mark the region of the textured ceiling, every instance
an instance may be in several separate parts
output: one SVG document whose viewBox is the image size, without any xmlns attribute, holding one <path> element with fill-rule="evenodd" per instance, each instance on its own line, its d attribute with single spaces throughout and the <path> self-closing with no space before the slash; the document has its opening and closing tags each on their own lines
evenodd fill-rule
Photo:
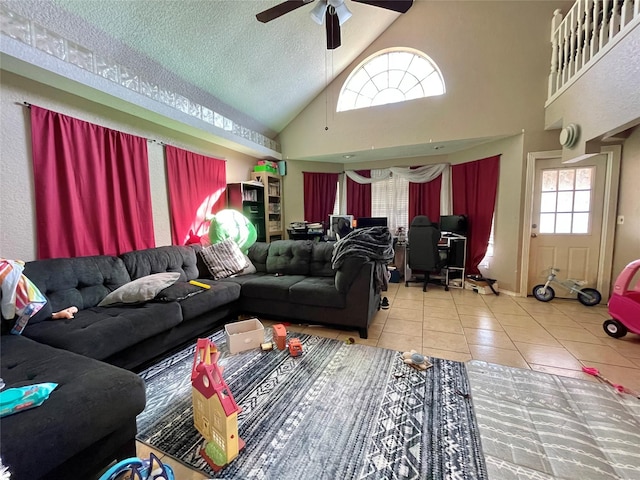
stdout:
<svg viewBox="0 0 640 480">
<path fill-rule="evenodd" d="M 77 16 L 132 49 L 151 59 L 189 83 L 212 95 L 233 108 L 247 115 L 274 132 L 279 132 L 323 90 L 329 82 L 345 68 L 398 17 L 398 13 L 367 5 L 345 1 L 353 15 L 342 27 L 342 46 L 332 51 L 326 51 L 325 29 L 312 21 L 310 13 L 314 5 L 306 5 L 267 24 L 258 23 L 255 14 L 278 4 L 279 0 L 53 0 L 53 4 Z"/>
</svg>

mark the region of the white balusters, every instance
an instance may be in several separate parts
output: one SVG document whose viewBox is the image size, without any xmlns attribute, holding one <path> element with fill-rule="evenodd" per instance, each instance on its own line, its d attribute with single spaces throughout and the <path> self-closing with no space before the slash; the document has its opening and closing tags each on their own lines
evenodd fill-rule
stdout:
<svg viewBox="0 0 640 480">
<path fill-rule="evenodd" d="M 590 57 L 594 57 L 599 50 L 599 28 L 598 24 L 599 20 L 601 3 L 599 0 L 595 0 L 593 4 L 592 28 L 591 32 L 590 49 Z"/>
<path fill-rule="evenodd" d="M 624 0 L 622 3 L 620 26 L 622 30 L 623 27 L 629 23 L 629 22 L 633 17 L 633 0 Z"/>
<path fill-rule="evenodd" d="M 559 70 L 559 58 L 560 48 L 558 31 L 558 27 L 562 20 L 562 16 L 560 8 L 554 11 L 554 16 L 552 20 L 551 37 L 552 49 L 551 66 L 550 71 L 548 89 L 548 98 L 558 89 L 558 84 L 557 84 L 559 76 L 558 72 Z"/>
<path fill-rule="evenodd" d="M 608 34 L 609 30 L 608 26 L 609 18 L 610 4 L 610 0 L 603 0 L 602 4 L 602 8 L 600 25 L 601 25 L 599 37 L 599 50 L 601 50 L 606 44 L 608 40 Z"/>
<path fill-rule="evenodd" d="M 619 11 L 621 0 L 613 0 L 613 4 L 610 18 L 609 27 L 609 41 L 619 32 L 620 24 L 620 15 Z"/>
</svg>

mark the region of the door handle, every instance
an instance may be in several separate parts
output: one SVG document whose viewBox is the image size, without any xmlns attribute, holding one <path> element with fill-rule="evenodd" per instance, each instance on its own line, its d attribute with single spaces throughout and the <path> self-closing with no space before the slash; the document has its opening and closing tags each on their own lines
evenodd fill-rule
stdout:
<svg viewBox="0 0 640 480">
<path fill-rule="evenodd" d="M 535 233 L 531 233 L 531 238 L 536 238 L 537 236 L 537 234 Z"/>
</svg>

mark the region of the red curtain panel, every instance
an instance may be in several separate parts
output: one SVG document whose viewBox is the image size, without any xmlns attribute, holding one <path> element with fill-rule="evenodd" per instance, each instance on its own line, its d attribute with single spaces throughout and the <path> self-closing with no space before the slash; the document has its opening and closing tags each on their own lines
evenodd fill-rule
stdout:
<svg viewBox="0 0 640 480">
<path fill-rule="evenodd" d="M 36 212 L 37 258 L 71 257 L 104 254 L 115 255 L 137 249 L 155 247 L 146 139 L 109 129 L 31 105 L 30 114 Z"/>
<path fill-rule="evenodd" d="M 454 214 L 464 214 L 468 216 L 468 252 L 466 266 L 467 274 L 479 274 L 478 266 L 485 255 L 490 235 L 496 200 L 499 175 L 500 155 L 452 166 L 452 184 L 453 210 Z"/>
<path fill-rule="evenodd" d="M 304 190 L 304 220 L 311 223 L 320 222 L 324 224 L 328 222 L 329 216 L 333 211 L 334 206 L 337 193 L 337 184 L 339 176 L 337 173 L 323 173 L 303 172 Z"/>
<path fill-rule="evenodd" d="M 442 174 L 435 179 L 429 182 L 423 183 L 409 183 L 409 224 L 414 217 L 418 215 L 427 215 L 432 222 L 439 223 L 440 213 L 440 200 L 442 180 Z"/>
<path fill-rule="evenodd" d="M 371 217 L 371 207 L 372 203 L 371 192 L 371 184 L 361 184 L 354 181 L 347 177 L 346 195 L 347 199 L 347 213 L 353 215 L 355 219 L 362 217 Z M 367 178 L 370 178 L 370 170 L 359 170 L 355 173 Z"/>
<path fill-rule="evenodd" d="M 172 244 L 177 245 L 184 245 L 194 238 L 208 234 L 209 224 L 208 218 L 213 214 L 225 208 L 226 170 L 226 161 L 209 157 L 170 146 L 165 147 L 170 208 Z"/>
</svg>

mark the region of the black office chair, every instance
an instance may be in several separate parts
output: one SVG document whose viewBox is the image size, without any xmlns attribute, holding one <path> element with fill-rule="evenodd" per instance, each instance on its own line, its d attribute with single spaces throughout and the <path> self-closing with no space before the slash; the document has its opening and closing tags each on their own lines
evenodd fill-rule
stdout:
<svg viewBox="0 0 640 480">
<path fill-rule="evenodd" d="M 415 280 L 405 279 L 405 286 L 408 286 L 409 282 L 423 282 L 423 292 L 427 291 L 427 283 L 433 283 L 442 285 L 440 271 L 446 262 L 441 258 L 438 246 L 439 241 L 441 237 L 441 233 L 437 225 L 433 224 L 427 216 L 420 215 L 415 217 L 412 221 L 408 232 L 407 265 L 413 271 L 423 272 L 424 278 L 416 278 Z M 437 274 L 439 278 L 431 278 Z M 445 284 L 445 290 L 449 289 Z"/>
</svg>

